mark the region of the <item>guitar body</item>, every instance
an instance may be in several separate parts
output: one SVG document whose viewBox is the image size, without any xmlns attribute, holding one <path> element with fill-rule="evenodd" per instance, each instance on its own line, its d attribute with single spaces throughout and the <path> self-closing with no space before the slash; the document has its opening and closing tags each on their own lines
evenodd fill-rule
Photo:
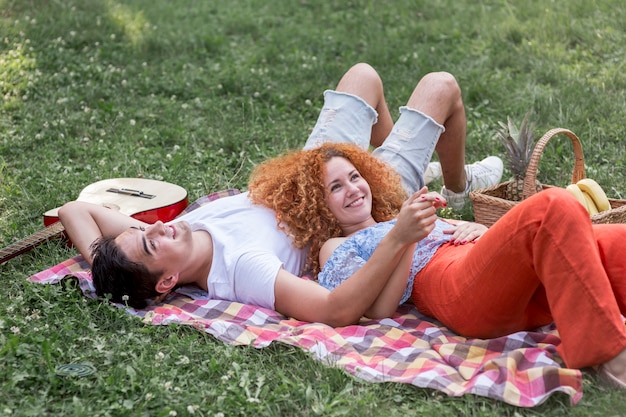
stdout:
<svg viewBox="0 0 626 417">
<path fill-rule="evenodd" d="M 108 207 L 147 223 L 155 223 L 158 219 L 165 222 L 175 218 L 188 205 L 187 193 L 185 189 L 176 185 L 161 181 L 137 178 L 117 178 L 99 181 L 88 186 L 82 190 L 76 200 L 98 204 Z M 58 221 L 58 207 L 44 213 L 44 225 L 49 226 Z"/>
<path fill-rule="evenodd" d="M 117 178 L 99 181 L 88 186 L 81 191 L 77 200 L 102 205 L 147 223 L 153 223 L 159 220 L 166 222 L 172 220 L 188 206 L 188 197 L 185 189 L 176 185 L 161 181 L 137 178 Z M 0 250 L 0 264 L 20 254 L 25 252 L 46 241 L 63 235 L 64 230 L 58 218 L 58 207 L 44 213 L 43 220 L 45 229 Z"/>
</svg>

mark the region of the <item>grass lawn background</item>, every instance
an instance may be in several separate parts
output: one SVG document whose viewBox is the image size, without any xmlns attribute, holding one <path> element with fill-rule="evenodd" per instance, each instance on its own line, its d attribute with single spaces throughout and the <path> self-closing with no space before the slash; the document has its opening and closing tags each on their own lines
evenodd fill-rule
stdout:
<svg viewBox="0 0 626 417">
<path fill-rule="evenodd" d="M 524 1 L 288 1 L 234 0 L 229 2 L 182 0 L 0 0 L 0 242 L 3 247 L 42 228 L 42 213 L 76 198 L 83 188 L 98 180 L 117 177 L 141 177 L 163 180 L 186 187 L 190 200 L 227 187 L 245 188 L 248 174 L 258 162 L 303 144 L 316 119 L 325 89 L 333 88 L 344 71 L 356 62 L 370 62 L 381 74 L 391 110 L 405 103 L 418 79 L 427 72 L 443 70 L 454 74 L 462 86 L 468 119 L 467 153 L 469 162 L 491 154 L 503 156 L 504 148 L 493 137 L 498 122 L 509 116 L 518 121 L 531 109 L 538 136 L 554 126 L 574 130 L 583 143 L 587 176 L 598 181 L 612 198 L 626 198 L 625 115 L 626 6 L 619 0 Z M 41 286 L 24 282 L 27 277 L 76 254 L 56 240 L 0 265 L 0 415 L 91 415 L 112 416 L 227 415 L 436 415 L 441 416 L 624 415 L 623 395 L 600 388 L 592 378 L 586 378 L 584 399 L 572 409 L 559 394 L 535 409 L 519 409 L 479 397 L 448 398 L 438 392 L 397 384 L 368 384 L 313 361 L 297 349 L 281 345 L 259 350 L 227 346 L 190 328 L 146 326 L 112 306 L 85 300 L 76 289 L 65 285 Z M 565 186 L 570 178 L 573 154 L 567 137 L 552 140 L 541 158 L 539 178 L 543 183 Z M 54 376 L 55 365 L 71 362 L 91 362 L 100 370 L 94 378 L 65 380 Z M 471 209 L 449 214 L 472 219 Z"/>
</svg>

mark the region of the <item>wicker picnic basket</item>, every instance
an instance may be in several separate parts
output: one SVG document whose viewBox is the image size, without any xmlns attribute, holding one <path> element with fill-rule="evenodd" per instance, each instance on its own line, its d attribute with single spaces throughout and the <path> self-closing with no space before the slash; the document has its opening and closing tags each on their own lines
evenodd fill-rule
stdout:
<svg viewBox="0 0 626 417">
<path fill-rule="evenodd" d="M 545 147 L 551 138 L 559 134 L 563 134 L 569 137 L 572 143 L 575 159 L 571 182 L 575 183 L 586 177 L 585 173 L 583 152 L 581 143 L 578 137 L 569 130 L 561 128 L 555 128 L 544 134 L 538 141 L 533 150 L 525 176 L 522 197 L 522 201 L 536 193 L 535 183 L 539 161 Z M 508 200 L 506 194 L 507 185 L 513 181 L 509 181 L 490 187 L 476 190 L 470 193 L 470 198 L 473 203 L 475 221 L 489 227 L 509 210 L 520 202 Z M 626 223 L 626 200 L 609 199 L 612 209 L 591 216 L 592 222 L 597 224 L 604 223 Z M 543 190 L 554 186 L 541 184 Z"/>
</svg>

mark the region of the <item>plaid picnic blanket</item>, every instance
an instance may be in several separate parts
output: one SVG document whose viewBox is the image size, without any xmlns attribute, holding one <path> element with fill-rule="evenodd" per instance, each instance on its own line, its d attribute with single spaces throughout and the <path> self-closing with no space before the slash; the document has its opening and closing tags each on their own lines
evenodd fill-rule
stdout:
<svg viewBox="0 0 626 417">
<path fill-rule="evenodd" d="M 285 317 L 275 311 L 235 302 L 209 299 L 206 292 L 194 287 L 182 287 L 167 298 L 163 304 L 137 310 L 123 306 L 128 312 L 141 318 L 145 324 L 160 325 L 175 324 L 190 325 L 213 336 L 224 343 L 262 348 L 276 341 L 301 348 L 314 358 L 370 382 L 391 382 L 408 383 L 418 387 L 435 389 L 452 396 L 471 394 L 492 398 L 520 407 L 532 407 L 544 402 L 552 393 L 561 392 L 569 395 L 572 405 L 582 398 L 582 376 L 579 370 L 565 368 L 554 347 L 561 342 L 553 325 L 530 332 L 520 332 L 499 338 L 486 340 L 465 338 L 450 331 L 435 320 L 423 315 L 412 305 L 402 305 L 393 317 L 380 320 L 362 319 L 358 324 L 334 329 L 324 324 L 303 322 Z M 54 284 L 69 276 L 77 278 L 84 295 L 94 297 L 94 291 L 88 265 L 80 255 L 30 277 L 29 281 L 45 284 Z M 238 191 L 230 190 L 207 196 L 193 203 L 188 210 Z"/>
</svg>

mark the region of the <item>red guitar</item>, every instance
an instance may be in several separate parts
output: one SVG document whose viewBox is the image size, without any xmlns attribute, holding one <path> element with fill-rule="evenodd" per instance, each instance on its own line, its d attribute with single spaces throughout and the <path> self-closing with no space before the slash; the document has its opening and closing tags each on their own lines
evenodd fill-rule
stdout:
<svg viewBox="0 0 626 417">
<path fill-rule="evenodd" d="M 173 219 L 187 207 L 188 201 L 186 190 L 182 187 L 161 181 L 136 178 L 118 178 L 99 181 L 88 186 L 81 191 L 77 200 L 99 204 L 119 211 L 139 220 L 149 223 L 153 223 L 159 220 L 166 222 Z M 44 213 L 44 229 L 0 250 L 0 264 L 49 240 L 63 235 L 64 229 L 58 218 L 58 207 Z"/>
</svg>

